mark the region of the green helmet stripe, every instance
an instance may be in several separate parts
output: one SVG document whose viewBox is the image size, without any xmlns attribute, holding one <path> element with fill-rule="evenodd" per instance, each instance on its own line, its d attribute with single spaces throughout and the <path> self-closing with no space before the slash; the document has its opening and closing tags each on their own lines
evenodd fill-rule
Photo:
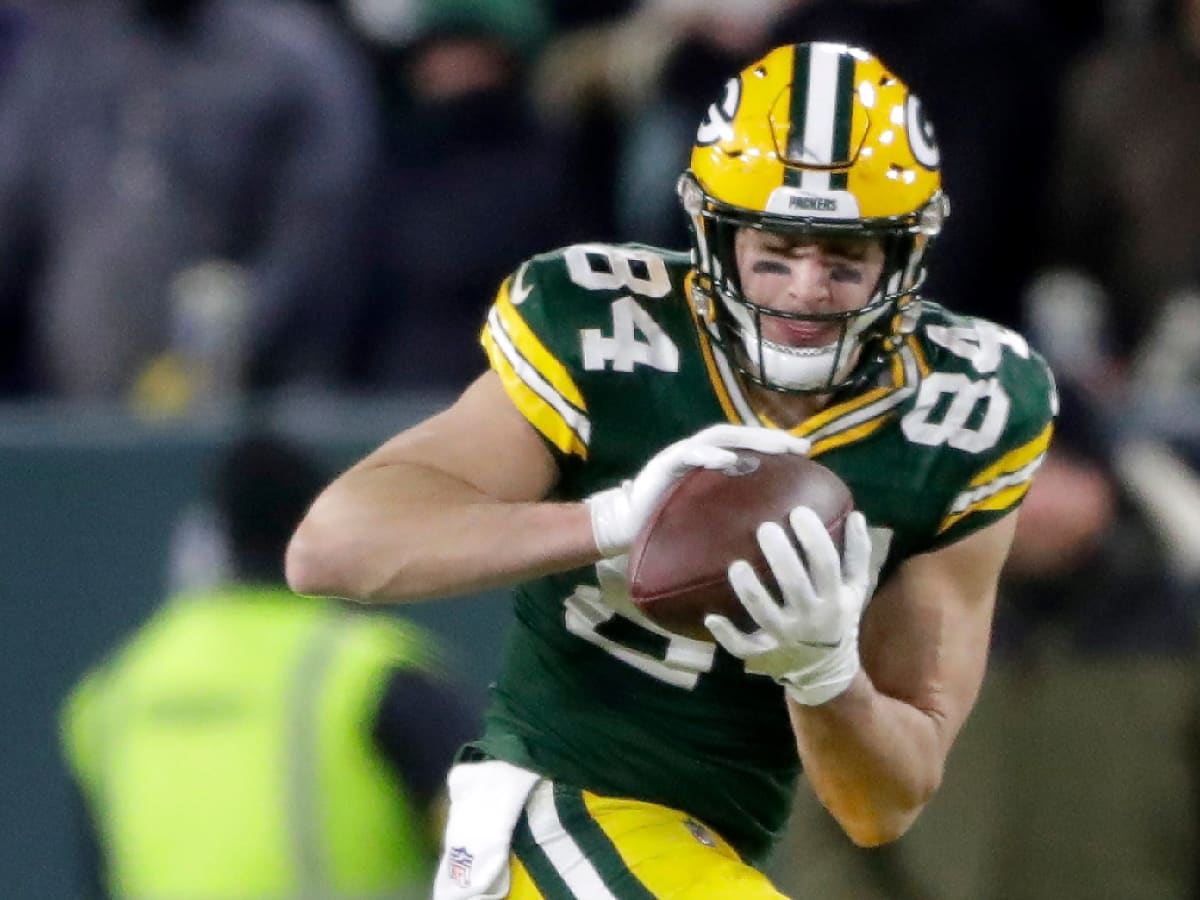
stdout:
<svg viewBox="0 0 1200 900">
<path fill-rule="evenodd" d="M 855 75 L 856 62 L 850 54 L 842 53 L 838 61 L 837 94 L 834 124 L 834 136 L 831 159 L 835 161 L 848 161 L 850 156 L 850 146 L 851 128 L 854 105 Z M 845 190 L 848 184 L 848 172 L 832 173 L 830 180 L 830 188 L 836 190 Z"/>
<path fill-rule="evenodd" d="M 803 155 L 805 125 L 808 97 L 810 46 L 805 45 L 794 48 L 793 56 L 793 68 L 791 80 L 791 104 L 789 112 L 790 126 L 787 147 L 787 159 L 797 159 Z M 784 184 L 793 187 L 800 187 L 801 172 L 792 167 L 784 165 Z"/>
</svg>

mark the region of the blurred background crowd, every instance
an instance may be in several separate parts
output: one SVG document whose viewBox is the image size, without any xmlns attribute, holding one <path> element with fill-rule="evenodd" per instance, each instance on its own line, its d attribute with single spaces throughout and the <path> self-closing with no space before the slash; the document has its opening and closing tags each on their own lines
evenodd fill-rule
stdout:
<svg viewBox="0 0 1200 900">
<path fill-rule="evenodd" d="M 672 190 L 700 118 L 729 74 L 775 43 L 827 37 L 862 43 L 890 63 L 923 97 L 939 130 L 954 213 L 930 281 L 930 293 L 958 308 L 1022 326 L 1034 315 L 1090 378 L 1109 379 L 1128 369 L 1155 330 L 1174 332 L 1159 313 L 1187 316 L 1196 187 L 1189 166 L 1194 23 L 1185 0 L 1034 3 L 1030 0 L 829 2 L 825 0 L 254 0 L 9 0 L 0 23 L 0 302 L 4 339 L 0 385 L 4 397 L 129 401 L 151 411 L 173 412 L 204 395 L 292 389 L 371 393 L 430 386 L 461 388 L 483 365 L 474 333 L 500 279 L 528 254 L 584 239 L 685 246 L 684 222 Z"/>
<path fill-rule="evenodd" d="M 1055 367 L 1064 400 L 1057 441 L 1025 506 L 999 609 L 993 670 L 941 796 L 912 834 L 895 847 L 858 852 L 841 843 L 807 797 L 774 872 L 783 889 L 824 898 L 1200 898 L 1200 703 L 1196 662 L 1200 526 L 1200 0 L 0 0 L 0 447 L 19 462 L 36 440 L 20 427 L 27 410 L 46 407 L 82 422 L 111 410 L 160 427 L 270 398 L 325 398 L 345 408 L 382 398 L 450 396 L 485 367 L 476 334 L 497 286 L 524 256 L 580 240 L 637 241 L 683 249 L 687 233 L 673 190 L 699 120 L 727 77 L 772 45 L 816 38 L 862 44 L 881 56 L 922 98 L 938 133 L 953 214 L 934 256 L 926 293 L 952 308 L 1020 329 Z M 62 483 L 52 467 L 36 477 L 10 464 L 5 509 L 18 508 L 14 483 Z M 57 858 L 45 850 L 6 855 L 35 863 L 22 897 Z M 466 641 L 452 614 L 439 627 L 451 645 Z M 18 548 L 31 532 L 26 522 L 5 533 Z M 362 447 L 408 423 L 390 419 Z M 58 666 L 74 678 L 89 659 Z M 61 677 L 46 692 L 61 700 Z"/>
</svg>

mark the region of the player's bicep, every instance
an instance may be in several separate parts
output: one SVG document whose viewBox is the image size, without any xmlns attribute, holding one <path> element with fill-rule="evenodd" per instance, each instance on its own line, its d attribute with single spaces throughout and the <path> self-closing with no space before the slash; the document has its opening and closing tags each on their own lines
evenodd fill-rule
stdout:
<svg viewBox="0 0 1200 900">
<path fill-rule="evenodd" d="M 1013 537 L 1016 515 L 1011 514 L 941 549 L 910 558 L 879 589 L 864 614 L 860 643 L 864 667 L 878 690 L 928 712 L 940 720 L 947 750 L 975 701 L 985 672 L 998 577 Z"/>
<path fill-rule="evenodd" d="M 482 375 L 446 410 L 395 436 L 358 464 L 366 468 L 395 464 L 416 464 L 453 477 L 498 500 L 515 502 L 541 499 L 549 493 L 558 478 L 557 462 L 538 433 L 511 401 L 496 372 L 488 371 Z"/>
</svg>

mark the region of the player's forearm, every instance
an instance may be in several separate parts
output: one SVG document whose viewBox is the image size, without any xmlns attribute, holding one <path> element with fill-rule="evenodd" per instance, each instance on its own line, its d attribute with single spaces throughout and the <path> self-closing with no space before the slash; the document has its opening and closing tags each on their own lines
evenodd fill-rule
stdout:
<svg viewBox="0 0 1200 900">
<path fill-rule="evenodd" d="M 894 840 L 906 832 L 940 784 L 946 755 L 946 742 L 937 716 L 878 692 L 861 671 L 845 693 L 824 705 L 809 707 L 788 702 L 804 770 L 819 798 L 855 843 L 871 847 Z"/>
<path fill-rule="evenodd" d="M 340 478 L 318 498 L 293 537 L 287 553 L 287 577 L 292 588 L 302 593 L 344 597 L 373 602 L 392 602 L 470 592 L 588 564 L 598 559 L 587 509 L 581 504 L 500 502 L 456 478 L 424 466 L 401 464 L 353 470 Z"/>
</svg>

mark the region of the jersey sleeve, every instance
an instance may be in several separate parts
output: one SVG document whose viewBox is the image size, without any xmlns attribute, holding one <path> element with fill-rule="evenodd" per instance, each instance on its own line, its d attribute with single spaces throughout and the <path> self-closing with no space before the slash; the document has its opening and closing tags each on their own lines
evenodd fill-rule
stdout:
<svg viewBox="0 0 1200 900">
<path fill-rule="evenodd" d="M 546 286 L 545 261 L 535 258 L 521 265 L 500 287 L 480 336 L 492 369 L 497 372 L 508 395 L 516 407 L 544 439 L 560 463 L 566 459 L 587 460 L 591 434 L 591 424 L 586 403 L 560 329 L 555 331 L 556 316 L 553 306 L 553 291 Z"/>
<path fill-rule="evenodd" d="M 1005 426 L 998 441 L 988 453 L 982 454 L 967 467 L 937 527 L 931 549 L 951 544 L 1005 516 L 1019 506 L 1026 494 L 1051 442 L 1058 403 L 1053 375 L 1047 364 L 1035 351 L 1027 350 L 1025 354 L 1010 353 L 996 376 L 1010 405 Z"/>
</svg>

